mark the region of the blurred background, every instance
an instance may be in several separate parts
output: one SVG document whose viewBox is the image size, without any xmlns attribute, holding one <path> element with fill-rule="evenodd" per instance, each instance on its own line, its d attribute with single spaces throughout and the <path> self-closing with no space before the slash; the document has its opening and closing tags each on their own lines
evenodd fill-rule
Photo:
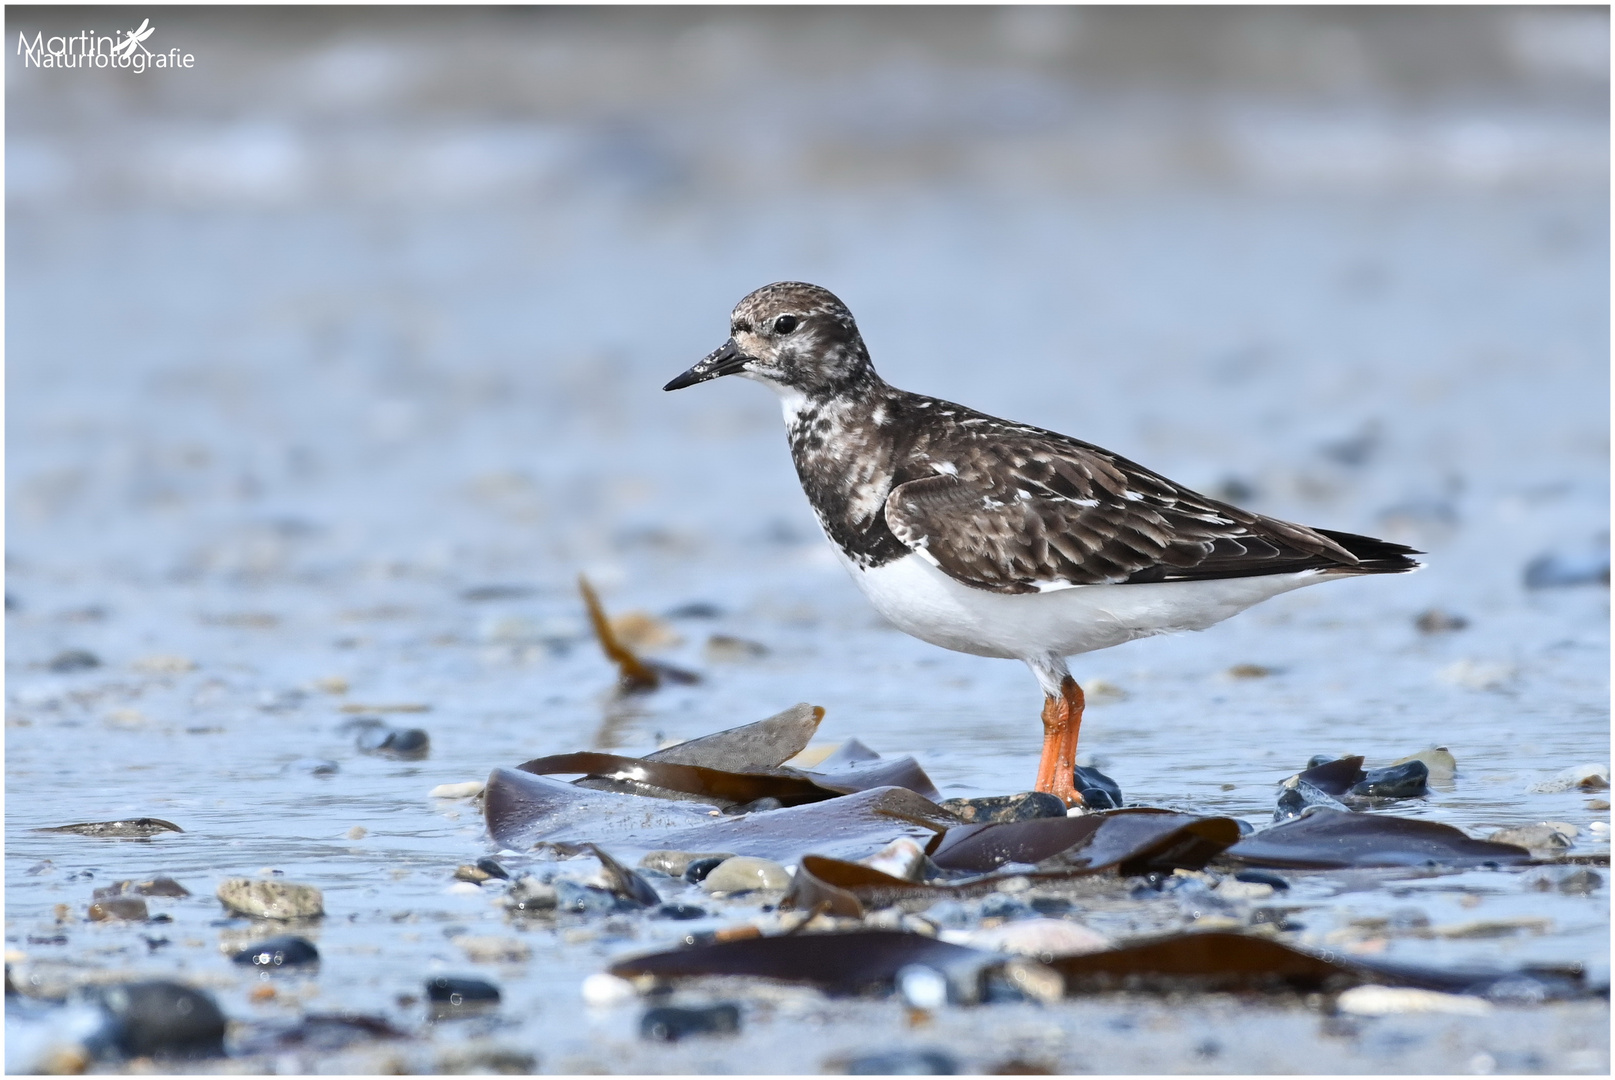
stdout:
<svg viewBox="0 0 1615 1080">
<path fill-rule="evenodd" d="M 722 342 L 737 299 L 779 278 L 822 283 L 849 304 L 889 382 L 1096 442 L 1197 488 L 1273 515 L 1410 542 L 1431 554 L 1423 573 L 1288 594 L 1216 629 L 1078 658 L 1091 705 L 1082 741 L 1133 798 L 1268 821 L 1274 783 L 1317 753 L 1368 753 L 1372 765 L 1435 743 L 1452 746 L 1463 782 L 1410 810 L 1480 830 L 1543 817 L 1587 822 L 1579 793 L 1525 795 L 1535 778 L 1608 754 L 1609 28 L 1605 7 L 175 8 L 9 7 L 8 33 L 119 33 L 151 20 L 150 50 L 193 54 L 194 68 L 143 72 L 27 68 L 11 47 L 6 58 L 7 918 L 47 918 L 61 880 L 23 870 L 64 853 L 28 827 L 153 814 L 184 824 L 163 871 L 205 876 L 276 866 L 322 884 L 335 911 L 386 886 L 386 902 L 443 905 L 443 874 L 486 844 L 475 814 L 426 806 L 425 790 L 540 754 L 595 746 L 642 750 L 812 701 L 829 708 L 822 735 L 918 756 L 946 796 L 1024 791 L 1034 772 L 1038 692 L 1020 665 L 950 654 L 885 629 L 834 561 L 798 488 L 772 396 L 737 379 L 664 395 L 661 385 Z M 587 633 L 574 581 L 582 570 L 613 612 L 646 611 L 640 642 L 706 681 L 624 701 Z M 430 759 L 405 766 L 356 756 L 342 716 L 377 703 L 429 706 Z M 398 977 L 333 970 L 326 991 L 381 1010 L 416 969 L 380 915 L 328 933 L 384 943 Z M 1607 911 L 1530 944 L 1538 959 L 1607 955 Z M 150 873 L 145 855 L 97 853 L 105 872 Z"/>
<path fill-rule="evenodd" d="M 328 644 L 361 639 L 440 656 L 463 703 L 508 717 L 580 693 L 553 664 L 580 626 L 572 578 L 585 569 L 620 607 L 709 602 L 798 663 L 753 676 L 786 701 L 834 694 L 879 711 L 889 676 L 854 677 L 875 619 L 834 567 L 794 479 L 772 400 L 738 380 L 665 396 L 660 384 L 724 339 L 728 307 L 756 285 L 789 277 L 826 284 L 851 305 L 889 381 L 1081 436 L 1260 511 L 1406 540 L 1438 556 L 1399 596 L 1435 604 L 1449 587 L 1496 589 L 1458 604 L 1517 606 L 1531 559 L 1596 580 L 1607 525 L 1608 25 L 1601 8 L 278 8 L 150 8 L 151 48 L 193 53 L 188 71 L 41 70 L 7 59 L 8 578 L 17 621 L 8 661 L 37 665 L 95 635 L 109 658 L 154 649 L 249 648 L 283 682 L 330 668 L 419 689 L 396 654 Z M 123 30 L 133 8 L 17 8 L 8 27 L 24 35 Z M 994 666 L 880 635 L 881 665 L 940 665 L 967 685 Z M 264 608 L 285 634 L 211 643 L 186 641 L 230 608 Z M 668 725 L 644 716 L 608 738 L 646 739 Z M 492 582 L 506 593 L 477 607 L 454 598 Z M 854 631 L 851 657 L 826 642 L 825 627 Z M 592 655 L 577 676 L 594 693 Z"/>
</svg>

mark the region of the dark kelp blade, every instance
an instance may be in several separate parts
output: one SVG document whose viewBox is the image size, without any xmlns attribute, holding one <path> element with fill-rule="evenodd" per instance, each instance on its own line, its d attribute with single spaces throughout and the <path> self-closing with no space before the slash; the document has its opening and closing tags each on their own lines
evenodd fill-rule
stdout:
<svg viewBox="0 0 1615 1080">
<path fill-rule="evenodd" d="M 1056 958 L 1049 964 L 1065 977 L 1067 995 L 1115 991 L 1194 992 L 1260 991 L 1306 993 L 1341 990 L 1373 980 L 1357 968 L 1328 957 L 1306 953 L 1273 940 L 1223 932 L 1183 934 L 1097 953 Z"/>
<path fill-rule="evenodd" d="M 1354 813 L 1314 807 L 1302 817 L 1266 828 L 1236 843 L 1224 855 L 1238 864 L 1256 867 L 1308 869 L 1395 867 L 1512 865 L 1530 860 L 1529 851 L 1512 845 L 1473 839 L 1454 827 L 1430 821 L 1377 814 Z"/>
<path fill-rule="evenodd" d="M 1364 760 L 1362 756 L 1356 755 L 1325 762 L 1301 772 L 1294 779 L 1308 783 L 1330 796 L 1339 797 L 1345 794 L 1366 775 L 1362 767 Z"/>
<path fill-rule="evenodd" d="M 783 805 L 794 806 L 838 797 L 844 793 L 823 786 L 803 774 L 793 772 L 739 773 L 697 766 L 596 752 L 576 752 L 532 759 L 516 767 L 522 771 L 537 774 L 585 774 L 658 787 L 730 803 L 744 803 L 767 797 L 778 799 Z"/>
<path fill-rule="evenodd" d="M 721 851 L 791 862 L 812 851 L 852 859 L 869 856 L 900 836 L 911 836 L 923 845 L 957 820 L 933 803 L 906 789 L 886 787 L 799 806 L 735 817 L 713 817 L 693 803 L 658 800 L 588 790 L 518 770 L 495 769 L 485 787 L 484 811 L 490 834 L 498 844 L 516 850 L 530 850 L 536 842 L 592 842 L 624 851 L 642 852 L 657 849 L 688 851 Z"/>
<path fill-rule="evenodd" d="M 922 883 L 895 877 L 863 864 L 814 855 L 804 855 L 801 860 L 789 890 L 779 904 L 781 910 L 822 911 L 831 915 L 861 918 L 869 911 L 914 898 L 962 897 L 980 895 L 993 891 L 1003 876 L 980 877 L 956 884 Z"/>
<path fill-rule="evenodd" d="M 1080 816 L 962 826 L 949 830 L 930 852 L 932 860 L 943 869 L 987 873 L 1007 863 L 1041 863 L 1058 857 L 1059 867 L 1073 872 L 1095 873 L 1114 868 L 1128 875 L 1175 868 L 1198 869 L 1239 840 L 1238 825 L 1230 819 L 1134 808 Z"/>
<path fill-rule="evenodd" d="M 666 980 L 714 975 L 751 976 L 813 985 L 833 994 L 854 994 L 891 987 L 899 970 L 910 964 L 922 964 L 942 972 L 972 970 L 1001 959 L 992 954 L 919 935 L 879 930 L 862 930 L 845 933 L 792 935 L 716 942 L 620 961 L 609 968 L 611 974 L 626 978 L 649 976 Z"/>
<path fill-rule="evenodd" d="M 562 840 L 612 842 L 658 831 L 670 832 L 712 819 L 694 803 L 640 799 L 633 796 L 592 791 L 522 771 L 507 769 L 493 769 L 484 788 L 484 816 L 490 835 L 500 846 L 516 850 L 528 850 L 539 840 Z"/>
</svg>

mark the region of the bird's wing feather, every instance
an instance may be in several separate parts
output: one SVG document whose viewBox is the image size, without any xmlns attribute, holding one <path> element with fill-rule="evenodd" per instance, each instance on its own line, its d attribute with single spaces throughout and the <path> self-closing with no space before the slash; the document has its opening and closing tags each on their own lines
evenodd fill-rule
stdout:
<svg viewBox="0 0 1615 1080">
<path fill-rule="evenodd" d="M 888 526 L 900 541 L 955 579 L 975 587 L 1003 593 L 1030 593 L 1074 586 L 1258 575 L 1317 568 L 1351 569 L 1359 560 L 1343 546 L 1311 529 L 1251 513 L 1195 493 L 1110 452 L 1066 437 L 1021 428 L 962 439 L 956 446 L 930 448 L 930 460 L 948 470 L 896 484 L 883 508 Z"/>
</svg>

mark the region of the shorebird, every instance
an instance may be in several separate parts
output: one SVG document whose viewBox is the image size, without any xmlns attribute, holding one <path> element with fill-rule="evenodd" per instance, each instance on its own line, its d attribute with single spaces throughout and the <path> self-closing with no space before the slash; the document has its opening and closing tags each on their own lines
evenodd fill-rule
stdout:
<svg viewBox="0 0 1615 1080">
<path fill-rule="evenodd" d="M 1044 741 L 1034 788 L 1080 806 L 1072 772 L 1085 699 L 1065 659 L 1153 634 L 1204 629 L 1277 594 L 1337 578 L 1412 571 L 1419 552 L 1397 543 L 1277 520 L 1204 496 L 1094 444 L 890 386 L 878 376 L 849 309 L 825 288 L 800 282 L 778 282 L 747 294 L 731 312 L 729 340 L 665 386 L 669 392 L 732 374 L 764 383 L 781 399 L 791 453 L 806 496 L 835 551 L 873 607 L 900 629 L 929 643 L 973 655 L 1018 659 L 1030 666 L 1044 694 Z"/>
</svg>

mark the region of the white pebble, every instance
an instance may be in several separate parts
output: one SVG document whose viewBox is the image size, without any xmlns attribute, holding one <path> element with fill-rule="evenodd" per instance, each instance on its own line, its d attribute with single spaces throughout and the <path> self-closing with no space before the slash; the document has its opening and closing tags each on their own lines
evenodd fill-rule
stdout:
<svg viewBox="0 0 1615 1080">
<path fill-rule="evenodd" d="M 735 856 L 714 867 L 700 885 L 706 893 L 728 893 L 766 889 L 781 890 L 791 887 L 791 875 L 779 864 L 770 860 L 746 856 Z"/>
<path fill-rule="evenodd" d="M 632 983 L 622 978 L 605 973 L 594 973 L 584 979 L 581 986 L 582 997 L 586 1004 L 599 1007 L 607 1007 L 633 1000 L 637 995 Z"/>
<path fill-rule="evenodd" d="M 1587 763 L 1568 768 L 1543 781 L 1529 786 L 1528 791 L 1535 793 L 1554 793 L 1578 789 L 1585 790 L 1605 790 L 1609 788 L 1609 779 L 1610 769 L 1608 764 Z"/>
<path fill-rule="evenodd" d="M 1108 939 L 1085 926 L 1069 920 L 1049 918 L 1012 920 L 995 927 L 978 929 L 968 932 L 961 943 L 977 948 L 999 952 L 1037 957 L 1049 957 L 1086 954 L 1104 950 L 1111 945 Z"/>
<path fill-rule="evenodd" d="M 913 838 L 905 836 L 897 839 L 874 855 L 861 861 L 864 865 L 893 877 L 910 881 L 919 881 L 923 873 L 925 854 L 923 849 Z"/>
<path fill-rule="evenodd" d="M 1588 826 L 1589 832 L 1598 835 L 1607 836 L 1610 832 L 1610 823 L 1603 821 L 1593 821 Z"/>
<path fill-rule="evenodd" d="M 942 973 L 928 966 L 917 964 L 911 964 L 900 969 L 896 976 L 897 987 L 907 1003 L 915 1009 L 933 1010 L 941 1007 L 947 1003 L 947 979 Z"/>
<path fill-rule="evenodd" d="M 441 784 L 433 788 L 428 794 L 429 798 L 459 799 L 474 798 L 482 793 L 485 784 L 480 781 L 468 781 L 460 783 Z"/>
<path fill-rule="evenodd" d="M 1483 998 L 1435 992 L 1421 989 L 1370 985 L 1356 987 L 1342 993 L 1337 1001 L 1341 1012 L 1364 1016 L 1381 1016 L 1412 1013 L 1437 1013 L 1457 1015 L 1486 1015 L 1492 1011 L 1493 1006 Z"/>
<path fill-rule="evenodd" d="M 481 886 L 475 883 L 460 881 L 448 886 L 444 891 L 449 894 L 482 895 L 483 893 Z"/>
</svg>

